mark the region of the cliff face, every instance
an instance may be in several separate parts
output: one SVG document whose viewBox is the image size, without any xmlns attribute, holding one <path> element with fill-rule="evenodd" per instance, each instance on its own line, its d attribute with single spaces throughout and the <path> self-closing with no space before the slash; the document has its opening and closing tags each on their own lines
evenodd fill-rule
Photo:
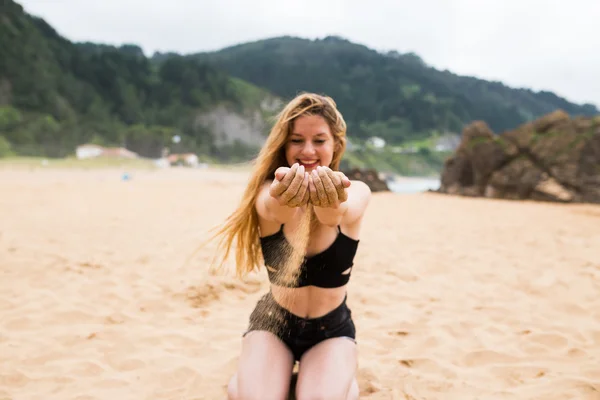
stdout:
<svg viewBox="0 0 600 400">
<path fill-rule="evenodd" d="M 452 157 L 445 162 L 442 174 L 440 193 L 510 199 L 525 199 L 549 201 L 600 203 L 600 116 L 589 118 L 580 117 L 570 118 L 568 114 L 559 110 L 541 118 L 499 135 L 495 135 L 484 121 L 476 121 L 464 128 L 460 145 Z"/>
<path fill-rule="evenodd" d="M 220 146 L 231 144 L 236 140 L 248 145 L 252 144 L 258 146 L 262 145 L 265 140 L 268 133 L 268 125 L 258 109 L 244 114 L 231 110 L 226 107 L 221 105 L 214 108 L 207 112 L 197 115 L 196 119 L 196 123 L 200 124 L 209 129 L 213 136 L 215 145 Z"/>
</svg>

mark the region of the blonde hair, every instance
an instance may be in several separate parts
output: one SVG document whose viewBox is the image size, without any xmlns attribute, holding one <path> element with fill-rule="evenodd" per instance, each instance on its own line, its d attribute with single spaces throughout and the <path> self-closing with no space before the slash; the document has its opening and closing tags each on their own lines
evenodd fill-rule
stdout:
<svg viewBox="0 0 600 400">
<path fill-rule="evenodd" d="M 268 178 L 272 178 L 277 168 L 288 165 L 285 155 L 285 146 L 292 129 L 294 122 L 298 117 L 306 115 L 318 115 L 324 118 L 328 124 L 335 142 L 333 158 L 329 167 L 334 170 L 338 170 L 343 155 L 346 148 L 346 124 L 333 99 L 329 97 L 316 94 L 303 92 L 290 101 L 277 116 L 276 120 L 264 145 L 255 160 L 249 181 L 238 208 L 227 218 L 221 228 L 217 230 L 211 239 L 220 237 L 215 258 L 221 256 L 220 268 L 229 255 L 234 241 L 237 245 L 235 250 L 236 274 L 239 278 L 256 269 L 260 269 L 260 265 L 263 260 L 260 244 L 258 214 L 255 207 L 260 188 Z"/>
</svg>

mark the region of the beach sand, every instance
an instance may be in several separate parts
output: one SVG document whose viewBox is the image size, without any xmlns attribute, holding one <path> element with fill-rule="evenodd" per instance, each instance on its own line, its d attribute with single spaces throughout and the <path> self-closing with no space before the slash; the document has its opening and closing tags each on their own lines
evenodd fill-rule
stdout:
<svg viewBox="0 0 600 400">
<path fill-rule="evenodd" d="M 4 169 L 0 171 L 0 399 L 224 399 L 228 380 L 235 370 L 243 333 L 253 306 L 269 288 L 265 270 L 240 282 L 230 275 L 219 276 L 208 269 L 212 245 L 189 260 L 207 229 L 224 219 L 238 203 L 247 177 L 244 172 L 184 169 L 131 171 L 131 181 L 122 181 L 120 170 Z M 463 198 L 428 193 L 405 195 L 375 192 L 367 215 L 349 289 L 348 302 L 355 319 L 359 349 L 358 378 L 362 399 L 579 399 L 600 399 L 600 207 Z"/>
</svg>

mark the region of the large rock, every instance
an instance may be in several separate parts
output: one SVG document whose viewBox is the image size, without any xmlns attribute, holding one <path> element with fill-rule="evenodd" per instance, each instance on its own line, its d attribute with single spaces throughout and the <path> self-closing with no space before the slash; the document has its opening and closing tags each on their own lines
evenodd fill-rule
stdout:
<svg viewBox="0 0 600 400">
<path fill-rule="evenodd" d="M 356 168 L 351 169 L 342 171 L 350 180 L 357 180 L 365 182 L 370 188 L 372 192 L 388 191 L 390 190 L 385 180 L 381 179 L 377 171 L 373 169 L 367 169 L 363 170 Z"/>
<path fill-rule="evenodd" d="M 464 128 L 461 142 L 454 155 L 446 160 L 442 174 L 440 192 L 451 194 L 511 199 L 524 199 L 566 202 L 583 202 L 600 203 L 600 116 L 589 118 L 581 117 L 571 118 L 564 112 L 559 110 L 503 134 L 495 135 L 484 121 L 475 121 Z"/>
</svg>

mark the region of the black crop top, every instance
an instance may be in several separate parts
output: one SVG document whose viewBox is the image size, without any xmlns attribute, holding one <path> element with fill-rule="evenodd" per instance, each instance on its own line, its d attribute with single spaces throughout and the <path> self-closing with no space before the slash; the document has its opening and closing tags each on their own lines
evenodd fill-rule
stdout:
<svg viewBox="0 0 600 400">
<path fill-rule="evenodd" d="M 342 233 L 338 225 L 339 232 L 333 244 L 323 251 L 311 257 L 305 257 L 297 276 L 293 283 L 286 282 L 278 277 L 278 273 L 288 257 L 291 246 L 284 234 L 282 224 L 280 230 L 274 234 L 260 238 L 262 251 L 270 282 L 281 286 L 292 287 L 302 287 L 311 285 L 323 288 L 336 288 L 347 284 L 350 278 L 350 271 L 345 272 L 352 268 L 359 241 L 351 238 Z"/>
</svg>

